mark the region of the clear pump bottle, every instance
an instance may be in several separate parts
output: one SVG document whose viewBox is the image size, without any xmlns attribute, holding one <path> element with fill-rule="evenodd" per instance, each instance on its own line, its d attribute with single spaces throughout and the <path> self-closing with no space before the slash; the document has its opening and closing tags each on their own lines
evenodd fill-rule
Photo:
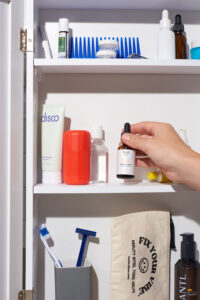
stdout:
<svg viewBox="0 0 200 300">
<path fill-rule="evenodd" d="M 104 138 L 103 135 L 103 127 L 100 125 L 94 127 L 92 131 L 91 152 L 91 171 L 90 169 L 91 177 L 91 183 L 104 183 L 108 181 L 108 150 L 105 144 Z"/>
</svg>

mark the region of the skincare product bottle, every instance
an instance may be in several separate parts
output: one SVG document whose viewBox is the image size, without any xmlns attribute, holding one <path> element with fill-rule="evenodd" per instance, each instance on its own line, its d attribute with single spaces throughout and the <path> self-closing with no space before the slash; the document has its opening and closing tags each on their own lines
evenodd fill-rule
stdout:
<svg viewBox="0 0 200 300">
<path fill-rule="evenodd" d="M 152 172 L 148 172 L 147 175 L 148 180 L 152 182 L 167 183 L 172 183 L 172 181 L 165 176 L 164 173 L 163 173 L 159 171 L 156 171 Z"/>
<path fill-rule="evenodd" d="M 91 183 L 100 183 L 107 182 L 108 180 L 108 150 L 106 146 L 105 147 L 105 142 L 103 136 L 103 129 L 101 125 L 100 125 L 93 127 L 92 133 L 91 150 L 91 168 L 90 172 L 91 176 Z"/>
<path fill-rule="evenodd" d="M 126 179 L 134 178 L 135 174 L 135 150 L 131 148 L 124 144 L 123 144 L 118 147 L 117 156 L 117 178 Z M 124 131 L 122 134 L 122 135 L 125 133 L 130 133 L 130 125 L 129 123 L 125 123 L 124 126 Z"/>
<path fill-rule="evenodd" d="M 180 16 L 179 14 L 175 16 L 175 23 L 173 27 L 173 31 L 175 34 L 175 45 L 176 55 L 176 59 L 186 59 L 187 57 L 187 45 L 186 36 L 184 30 L 184 26 L 182 23 L 181 18 L 181 14 Z"/>
<path fill-rule="evenodd" d="M 63 180 L 65 184 L 72 185 L 87 185 L 90 180 L 90 166 L 91 144 L 91 136 L 89 132 L 84 130 L 69 130 L 64 132 L 63 137 Z"/>
<path fill-rule="evenodd" d="M 163 10 L 162 13 L 162 18 L 160 22 L 160 30 L 158 36 L 158 41 L 157 48 L 158 54 L 157 52 L 158 58 L 159 59 L 175 59 L 175 36 L 173 32 L 171 30 L 171 21 L 168 16 L 168 10 Z"/>
<path fill-rule="evenodd" d="M 58 58 L 69 58 L 69 20 L 66 18 L 61 18 L 63 19 L 59 19 L 59 29 L 58 46 Z"/>
<path fill-rule="evenodd" d="M 181 243 L 181 258 L 175 265 L 175 300 L 181 300 L 179 299 L 190 300 L 195 300 L 199 299 L 199 287 L 198 276 L 199 264 L 197 260 L 195 258 L 196 248 L 196 244 L 194 240 L 194 234 L 190 233 L 185 233 L 181 235 L 183 239 Z"/>
</svg>

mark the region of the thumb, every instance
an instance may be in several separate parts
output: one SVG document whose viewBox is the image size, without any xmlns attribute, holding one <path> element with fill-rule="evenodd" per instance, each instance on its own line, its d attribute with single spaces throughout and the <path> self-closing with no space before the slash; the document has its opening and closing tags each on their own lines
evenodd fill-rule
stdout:
<svg viewBox="0 0 200 300">
<path fill-rule="evenodd" d="M 122 141 L 127 145 L 132 148 L 143 151 L 144 153 L 148 154 L 148 153 L 150 149 L 152 137 L 148 136 L 135 135 L 130 133 L 126 133 L 122 135 Z"/>
</svg>

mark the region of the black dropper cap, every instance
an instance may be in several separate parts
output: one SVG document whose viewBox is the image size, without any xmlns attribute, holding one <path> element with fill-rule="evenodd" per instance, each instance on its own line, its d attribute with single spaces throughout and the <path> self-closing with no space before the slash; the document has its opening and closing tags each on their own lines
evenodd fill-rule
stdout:
<svg viewBox="0 0 200 300">
<path fill-rule="evenodd" d="M 130 123 L 125 123 L 124 126 L 124 133 L 130 133 Z"/>
<path fill-rule="evenodd" d="M 180 16 L 179 14 L 175 16 L 175 24 L 173 26 L 173 32 L 184 32 L 184 25 L 182 24 L 181 15 Z"/>
<path fill-rule="evenodd" d="M 194 234 L 190 233 L 185 233 L 180 235 L 184 238 L 183 239 L 181 243 L 181 259 L 191 259 L 195 260 L 195 247 Z"/>
<path fill-rule="evenodd" d="M 124 130 L 121 134 L 121 136 L 125 133 L 130 133 L 131 132 L 130 129 L 130 123 L 125 123 L 124 126 Z"/>
</svg>

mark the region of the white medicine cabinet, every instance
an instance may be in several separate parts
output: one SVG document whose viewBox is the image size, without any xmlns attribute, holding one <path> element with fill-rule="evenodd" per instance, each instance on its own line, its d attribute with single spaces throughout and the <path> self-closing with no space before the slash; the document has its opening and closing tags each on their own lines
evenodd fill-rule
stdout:
<svg viewBox="0 0 200 300">
<path fill-rule="evenodd" d="M 18 288 L 33 292 L 33 300 L 55 300 L 54 266 L 39 240 L 39 225 L 45 222 L 51 234 L 54 244 L 54 251 L 60 260 L 76 260 L 80 247 L 80 240 L 75 232 L 76 227 L 97 231 L 98 242 L 89 244 L 87 256 L 93 267 L 92 278 L 92 300 L 109 300 L 110 267 L 111 253 L 110 223 L 113 217 L 133 212 L 148 210 L 169 210 L 174 219 L 177 251 L 171 254 L 170 288 L 171 300 L 173 299 L 174 264 L 180 258 L 180 234 L 184 232 L 194 232 L 198 248 L 200 250 L 200 238 L 198 234 L 200 226 L 200 206 L 199 193 L 184 185 L 151 183 L 146 182 L 146 171 L 138 168 L 135 182 L 125 183 L 116 178 L 116 154 L 122 126 L 126 122 L 136 123 L 144 120 L 159 121 L 171 123 L 177 130 L 186 128 L 189 144 L 195 150 L 200 152 L 199 118 L 200 104 L 200 61 L 188 60 L 160 61 L 156 59 L 156 42 L 162 9 L 169 9 L 172 23 L 176 13 L 181 13 L 188 41 L 199 38 L 200 22 L 200 4 L 197 0 L 176 2 L 167 0 L 161 1 L 120 1 L 62 0 L 32 0 L 18 1 L 11 0 L 10 4 L 2 3 L 10 7 L 15 2 L 24 6 L 23 24 L 17 23 L 16 30 L 19 38 L 20 27 L 25 28 L 29 36 L 26 54 L 16 50 L 21 59 L 16 57 L 15 62 L 19 62 L 22 76 L 17 79 L 25 90 L 25 95 L 21 94 L 20 103 L 12 101 L 9 108 L 16 118 L 9 129 L 13 134 L 10 138 L 10 150 L 19 152 L 10 154 L 17 164 L 13 178 L 21 181 L 13 186 L 21 187 L 17 200 L 22 202 L 23 194 L 22 162 L 23 158 L 23 148 L 16 148 L 15 139 L 22 141 L 21 134 L 24 130 L 25 155 L 24 170 L 24 216 L 25 220 L 24 233 L 25 258 L 24 263 L 24 287 L 21 281 Z M 43 103 L 61 104 L 65 106 L 65 114 L 68 129 L 80 129 L 91 130 L 94 123 L 102 124 L 105 131 L 105 142 L 109 152 L 109 182 L 105 184 L 92 184 L 85 186 L 45 185 L 41 184 L 41 167 L 40 160 L 41 154 L 40 115 L 41 107 Z M 49 23 L 53 29 L 51 33 L 52 45 L 57 48 L 57 21 L 63 17 L 68 18 L 73 35 L 79 37 L 139 37 L 141 53 L 147 60 L 118 59 L 114 60 L 80 59 L 45 59 L 38 31 L 39 26 Z M 18 208 L 17 217 L 22 220 L 22 203 Z M 17 287 L 9 299 L 16 299 Z M 15 198 L 11 193 L 11 206 Z M 23 106 L 26 115 L 23 123 Z M 25 63 L 23 68 L 23 54 Z M 19 224 L 19 230 L 23 224 Z M 18 74 L 13 72 L 13 76 Z"/>
</svg>

